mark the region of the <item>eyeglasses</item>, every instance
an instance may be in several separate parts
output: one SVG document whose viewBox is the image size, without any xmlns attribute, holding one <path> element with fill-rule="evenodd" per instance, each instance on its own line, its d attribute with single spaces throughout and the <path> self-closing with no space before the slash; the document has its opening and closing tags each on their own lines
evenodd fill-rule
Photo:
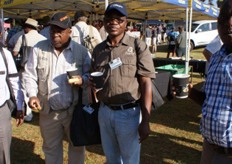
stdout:
<svg viewBox="0 0 232 164">
<path fill-rule="evenodd" d="M 127 20 L 125 19 L 123 19 L 119 17 L 105 17 L 104 20 L 107 24 L 108 23 L 114 21 L 118 24 L 121 24 Z"/>
</svg>

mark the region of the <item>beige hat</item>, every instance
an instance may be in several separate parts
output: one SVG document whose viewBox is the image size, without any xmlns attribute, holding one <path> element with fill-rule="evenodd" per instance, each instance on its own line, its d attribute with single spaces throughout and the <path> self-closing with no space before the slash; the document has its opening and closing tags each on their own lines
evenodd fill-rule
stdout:
<svg viewBox="0 0 232 164">
<path fill-rule="evenodd" d="M 39 22 L 31 18 L 27 18 L 27 21 L 26 19 L 25 24 L 30 25 L 36 28 L 39 26 L 38 23 Z"/>
</svg>

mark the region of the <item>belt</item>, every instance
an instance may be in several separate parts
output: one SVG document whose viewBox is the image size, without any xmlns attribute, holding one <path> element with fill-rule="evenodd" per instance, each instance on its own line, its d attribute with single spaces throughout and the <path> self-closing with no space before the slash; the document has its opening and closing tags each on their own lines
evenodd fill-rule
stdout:
<svg viewBox="0 0 232 164">
<path fill-rule="evenodd" d="M 70 108 L 63 109 L 60 109 L 56 110 L 50 107 L 50 110 L 56 112 L 61 112 L 66 111 Z"/>
<path fill-rule="evenodd" d="M 138 106 L 138 102 L 137 101 L 123 105 L 109 105 L 105 104 L 113 110 L 122 110 L 131 109 L 129 108 L 137 107 Z"/>
</svg>

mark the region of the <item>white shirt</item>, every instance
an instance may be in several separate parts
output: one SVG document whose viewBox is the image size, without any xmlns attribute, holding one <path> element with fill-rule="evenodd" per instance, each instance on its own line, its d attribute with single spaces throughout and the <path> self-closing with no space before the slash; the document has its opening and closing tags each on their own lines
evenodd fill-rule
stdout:
<svg viewBox="0 0 232 164">
<path fill-rule="evenodd" d="M 101 27 L 99 32 L 102 39 L 103 40 L 105 40 L 107 38 L 108 34 L 105 30 L 104 26 Z"/>
<path fill-rule="evenodd" d="M 0 106 L 4 104 L 4 102 L 10 98 L 10 92 L 6 81 L 7 69 L 2 54 L 0 54 L 0 94 Z M 13 89 L 14 94 L 16 99 L 17 105 L 17 109 L 22 110 L 23 101 L 24 101 L 23 93 L 21 89 L 21 83 L 19 77 L 19 76 L 15 77 L 10 77 L 9 79 Z M 8 65 L 8 74 L 13 74 L 17 73 L 17 71 L 13 58 L 11 54 L 7 49 L 3 48 L 3 50 L 5 54 Z"/>
<path fill-rule="evenodd" d="M 46 38 L 42 35 L 37 32 L 39 31 L 33 30 L 29 31 L 26 35 L 25 33 L 25 37 L 27 44 L 27 46 L 34 47 L 34 45 L 43 40 L 46 40 Z M 14 48 L 13 51 L 18 52 L 19 52 L 22 44 L 22 35 L 21 35 L 16 43 Z"/>
<path fill-rule="evenodd" d="M 219 36 L 220 35 L 217 36 L 207 45 L 205 49 L 206 49 L 213 54 L 220 50 L 221 47 L 223 43 L 222 42 Z"/>
<path fill-rule="evenodd" d="M 89 28 L 90 30 L 88 23 L 87 25 L 84 21 L 80 21 L 76 23 L 72 28 L 72 32 L 71 36 L 72 38 L 77 37 L 78 33 L 79 33 L 79 39 L 76 41 L 74 38 L 73 40 L 80 44 L 81 43 L 83 43 L 83 38 L 84 38 L 90 34 Z M 93 26 L 92 25 L 93 29 L 92 27 L 93 31 L 92 32 L 94 38 L 98 40 L 99 43 L 102 42 L 102 39 L 98 30 Z M 77 32 L 78 30 L 79 32 Z"/>
</svg>

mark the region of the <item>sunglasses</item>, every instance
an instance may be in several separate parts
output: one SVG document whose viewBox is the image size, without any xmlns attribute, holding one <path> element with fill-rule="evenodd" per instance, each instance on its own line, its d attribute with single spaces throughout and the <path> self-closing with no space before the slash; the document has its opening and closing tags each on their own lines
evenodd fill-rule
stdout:
<svg viewBox="0 0 232 164">
<path fill-rule="evenodd" d="M 104 20 L 107 24 L 108 23 L 114 21 L 119 24 L 121 24 L 127 20 L 120 17 L 105 17 Z"/>
</svg>

